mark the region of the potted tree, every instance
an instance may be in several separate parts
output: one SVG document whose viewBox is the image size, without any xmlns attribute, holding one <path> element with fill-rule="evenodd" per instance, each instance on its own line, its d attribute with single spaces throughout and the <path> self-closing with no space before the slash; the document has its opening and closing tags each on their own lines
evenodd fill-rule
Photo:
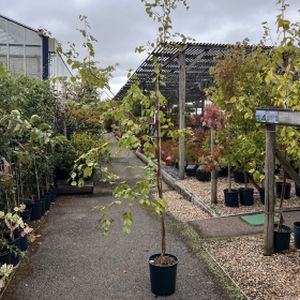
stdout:
<svg viewBox="0 0 300 300">
<path fill-rule="evenodd" d="M 114 191 L 116 200 L 108 206 L 125 204 L 126 206 L 122 214 L 123 226 L 123 231 L 130 232 L 130 227 L 132 224 L 132 218 L 131 207 L 134 200 L 144 208 L 152 209 L 160 216 L 161 232 L 161 252 L 150 256 L 148 262 L 150 271 L 151 289 L 154 294 L 165 296 L 174 293 L 176 285 L 176 275 L 178 260 L 175 255 L 167 253 L 166 236 L 165 209 L 166 204 L 163 197 L 161 167 L 162 161 L 162 154 L 161 139 L 162 135 L 171 136 L 170 129 L 173 127 L 165 113 L 165 108 L 167 104 L 166 100 L 160 92 L 160 87 L 163 83 L 163 79 L 162 64 L 154 57 L 153 81 L 155 85 L 154 91 L 146 92 L 140 89 L 138 83 L 133 84 L 117 110 L 111 110 L 106 113 L 107 118 L 114 118 L 116 124 L 119 124 L 119 131 L 123 133 L 118 142 L 119 146 L 125 147 L 134 150 L 139 149 L 143 146 L 143 150 L 148 159 L 148 163 L 146 167 L 146 177 L 137 181 L 132 185 L 126 182 L 119 184 Z M 180 2 L 186 7 L 186 1 L 180 0 L 165 1 L 161 0 L 155 1 L 154 3 L 142 0 L 145 5 L 146 13 L 153 19 L 158 22 L 158 37 L 152 44 L 153 48 L 166 46 L 175 48 L 181 51 L 181 44 L 168 44 L 173 34 L 169 33 L 172 25 L 170 14 Z M 102 207 L 100 224 L 104 234 L 108 234 L 111 221 L 106 215 L 108 207 Z M 150 121 L 154 121 L 155 136 L 148 134 Z M 143 108 L 139 115 L 131 113 L 138 104 Z M 157 196 L 153 198 L 151 195 L 151 189 L 154 185 L 157 190 Z M 111 180 L 113 176 L 103 169 L 102 169 Z M 144 47 L 138 47 L 136 51 L 143 51 Z M 88 167 L 82 162 L 81 169 Z M 74 178 L 76 178 L 76 169 L 74 169 Z M 182 131 L 176 134 L 183 134 Z"/>
</svg>

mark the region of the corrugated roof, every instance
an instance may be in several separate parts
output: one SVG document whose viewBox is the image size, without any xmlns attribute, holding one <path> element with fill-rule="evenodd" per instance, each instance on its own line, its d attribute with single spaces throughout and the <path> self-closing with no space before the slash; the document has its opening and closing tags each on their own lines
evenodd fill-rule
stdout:
<svg viewBox="0 0 300 300">
<path fill-rule="evenodd" d="M 177 102 L 178 98 L 178 89 L 179 81 L 178 77 L 179 73 L 179 67 L 177 59 L 180 51 L 184 51 L 187 71 L 186 74 L 186 98 L 187 102 L 203 99 L 203 89 L 209 85 L 213 79 L 208 70 L 215 64 L 215 58 L 219 56 L 223 56 L 228 48 L 232 47 L 232 45 L 226 44 L 200 43 L 173 43 L 158 47 L 152 51 L 152 52 L 137 69 L 117 94 L 114 99 L 119 100 L 123 98 L 134 82 L 139 82 L 145 89 L 154 90 L 154 83 L 152 82 L 154 65 L 153 58 L 155 57 L 159 63 L 163 66 L 162 70 L 165 77 L 166 86 L 160 89 L 162 93 L 170 102 Z"/>
</svg>

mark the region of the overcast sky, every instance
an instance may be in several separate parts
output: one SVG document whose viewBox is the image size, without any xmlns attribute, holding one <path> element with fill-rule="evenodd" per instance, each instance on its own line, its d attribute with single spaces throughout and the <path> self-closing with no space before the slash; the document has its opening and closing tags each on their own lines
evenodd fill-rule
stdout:
<svg viewBox="0 0 300 300">
<path fill-rule="evenodd" d="M 135 54 L 134 50 L 136 46 L 144 45 L 155 37 L 155 24 L 149 19 L 144 11 L 144 7 L 139 0 L 53 0 L 49 1 L 37 0 L 0 0 L 0 13 L 8 17 L 34 28 L 47 28 L 55 38 L 64 44 L 70 40 L 80 46 L 80 34 L 75 30 L 81 26 L 77 16 L 81 14 L 86 15 L 92 28 L 92 33 L 99 41 L 96 51 L 97 60 L 104 66 L 118 63 L 114 76 L 111 82 L 111 88 L 115 94 L 126 81 L 129 68 L 136 69 L 145 58 L 145 54 Z M 233 43 L 248 37 L 252 43 L 259 42 L 263 32 L 261 23 L 267 20 L 274 29 L 275 16 L 279 13 L 275 5 L 276 0 L 189 0 L 190 10 L 186 11 L 180 8 L 173 14 L 174 31 L 180 32 L 194 38 L 198 42 Z M 297 10 L 300 9 L 300 0 L 290 0 L 289 13 L 293 19 L 299 19 Z"/>
</svg>

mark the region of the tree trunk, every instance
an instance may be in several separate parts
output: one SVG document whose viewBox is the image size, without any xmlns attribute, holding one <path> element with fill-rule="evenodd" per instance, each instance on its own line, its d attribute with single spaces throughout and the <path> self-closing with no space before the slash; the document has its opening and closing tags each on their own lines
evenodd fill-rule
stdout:
<svg viewBox="0 0 300 300">
<path fill-rule="evenodd" d="M 40 195 L 40 189 L 39 182 L 38 171 L 36 163 L 36 159 L 34 158 L 33 157 L 34 171 L 35 173 L 36 187 L 38 200 L 40 200 L 41 196 Z"/>
<path fill-rule="evenodd" d="M 211 204 L 217 204 L 218 200 L 217 202 L 217 172 L 215 168 L 213 168 L 213 170 L 211 172 Z M 215 144 L 215 132 L 212 128 L 211 130 L 211 155 L 213 156 Z"/>
<path fill-rule="evenodd" d="M 156 148 L 157 170 L 156 176 L 157 182 L 157 189 L 159 198 L 162 199 L 163 197 L 162 185 L 161 166 L 161 137 L 160 116 L 160 99 L 159 82 L 157 78 L 156 85 L 156 91 L 155 89 L 156 95 Z M 163 265 L 165 260 L 166 246 L 166 228 L 164 211 L 161 216 L 161 262 Z"/>
<path fill-rule="evenodd" d="M 232 165 L 228 164 L 228 191 L 231 192 L 231 166 Z"/>
</svg>

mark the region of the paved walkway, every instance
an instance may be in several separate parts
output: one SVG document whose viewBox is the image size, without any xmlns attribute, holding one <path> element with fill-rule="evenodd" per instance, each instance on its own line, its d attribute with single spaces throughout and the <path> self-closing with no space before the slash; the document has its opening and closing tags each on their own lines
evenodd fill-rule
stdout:
<svg viewBox="0 0 300 300">
<path fill-rule="evenodd" d="M 72 300 L 104 300 L 129 299 L 133 300 L 156 299 L 150 291 L 149 275 L 147 259 L 151 254 L 159 252 L 160 240 L 160 228 L 158 220 L 138 208 L 134 209 L 134 225 L 131 235 L 126 235 L 119 230 L 119 208 L 113 208 L 112 215 L 115 225 L 108 237 L 103 237 L 100 232 L 98 224 L 99 214 L 96 207 L 100 204 L 107 204 L 112 200 L 111 191 L 106 187 L 97 186 L 94 195 L 86 196 L 70 196 L 60 197 L 46 217 L 41 233 L 42 237 L 36 242 L 28 261 L 22 263 L 3 298 L 9 300 L 19 299 L 26 300 Z M 204 262 L 195 257 L 168 220 L 169 225 L 168 240 L 168 250 L 179 257 L 177 288 L 176 293 L 168 298 L 184 300 L 195 299 L 228 299 L 221 284 L 214 277 Z M 124 178 L 133 181 L 138 177 L 142 176 L 143 170 L 139 167 L 143 166 L 134 155 L 122 152 L 112 162 L 112 168 Z M 126 168 L 130 164 L 136 164 L 135 168 Z"/>
<path fill-rule="evenodd" d="M 200 220 L 189 222 L 201 237 L 205 238 L 226 237 L 233 237 L 237 236 L 255 234 L 261 233 L 265 230 L 263 225 L 251 225 L 241 220 L 240 216 L 229 216 L 227 217 L 223 217 Z M 285 224 L 289 226 L 293 229 L 293 223 L 300 220 L 300 210 L 296 211 L 287 211 L 283 213 Z"/>
</svg>

